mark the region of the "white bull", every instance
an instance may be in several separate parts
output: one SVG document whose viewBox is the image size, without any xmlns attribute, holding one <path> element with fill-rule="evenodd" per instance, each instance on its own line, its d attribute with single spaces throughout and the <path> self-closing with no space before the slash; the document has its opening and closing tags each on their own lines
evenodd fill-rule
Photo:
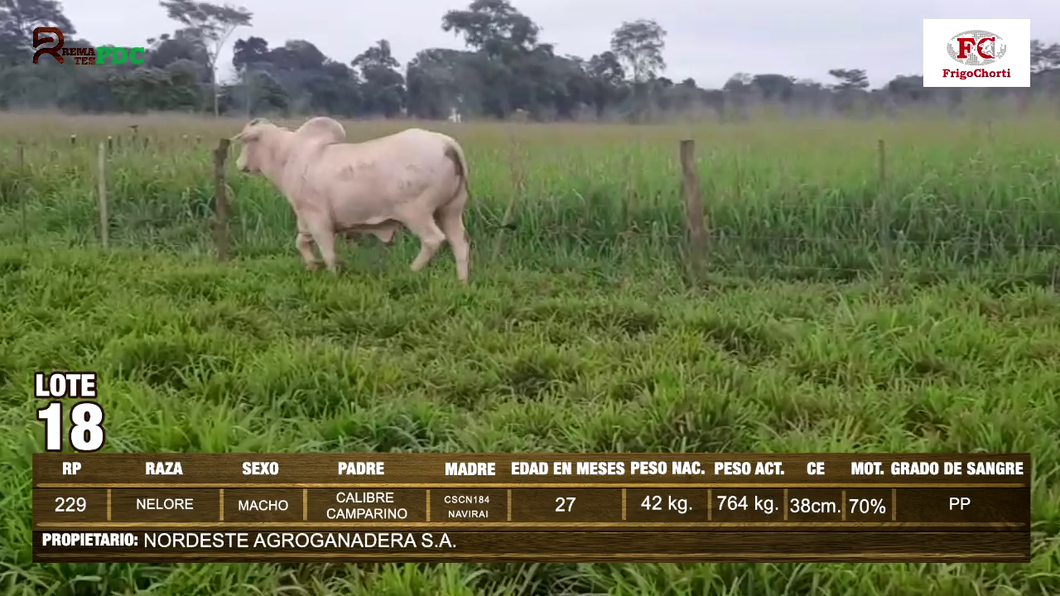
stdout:
<svg viewBox="0 0 1060 596">
<path fill-rule="evenodd" d="M 420 239 L 421 249 L 411 265 L 412 272 L 422 270 L 446 240 L 452 249 L 460 282 L 468 281 L 469 240 L 463 222 L 463 213 L 468 197 L 468 167 L 461 147 L 452 137 L 416 128 L 360 143 L 348 143 L 343 125 L 332 119 L 317 116 L 293 132 L 260 118 L 250 121 L 233 140 L 243 144 L 236 166 L 244 173 L 263 174 L 285 195 L 297 218 L 298 234 L 295 243 L 309 270 L 322 267 L 313 254 L 311 242 L 315 242 L 329 271 L 336 272 L 340 265 L 335 254 L 335 234 L 372 234 L 388 244 L 403 224 Z"/>
</svg>

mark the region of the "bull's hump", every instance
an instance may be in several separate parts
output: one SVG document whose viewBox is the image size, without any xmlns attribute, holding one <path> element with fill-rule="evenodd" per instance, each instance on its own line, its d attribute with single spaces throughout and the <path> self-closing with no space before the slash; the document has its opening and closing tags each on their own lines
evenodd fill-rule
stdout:
<svg viewBox="0 0 1060 596">
<path fill-rule="evenodd" d="M 400 138 L 401 140 L 420 141 L 436 141 L 445 136 L 436 132 L 420 128 L 409 128 L 390 136 L 393 138 Z"/>
</svg>

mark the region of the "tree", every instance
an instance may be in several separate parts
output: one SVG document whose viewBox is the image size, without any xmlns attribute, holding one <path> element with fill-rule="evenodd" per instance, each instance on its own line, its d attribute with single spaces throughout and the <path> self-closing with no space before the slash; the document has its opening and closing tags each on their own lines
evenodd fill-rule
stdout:
<svg viewBox="0 0 1060 596">
<path fill-rule="evenodd" d="M 1033 74 L 1039 74 L 1047 71 L 1060 69 L 1060 43 L 1055 43 L 1048 46 L 1040 40 L 1036 39 L 1031 41 L 1031 70 Z"/>
<path fill-rule="evenodd" d="M 392 55 L 391 47 L 389 41 L 385 39 L 381 39 L 372 46 L 353 59 L 352 66 L 362 68 L 378 68 L 395 69 L 401 65 Z"/>
<path fill-rule="evenodd" d="M 219 116 L 219 97 L 216 76 L 216 62 L 220 52 L 228 38 L 237 27 L 250 25 L 253 14 L 244 8 L 227 5 L 220 6 L 205 2 L 198 2 L 191 0 L 160 0 L 160 5 L 165 8 L 170 18 L 182 23 L 197 34 L 207 49 L 213 99 L 214 115 Z"/>
<path fill-rule="evenodd" d="M 508 61 L 520 52 L 527 52 L 537 45 L 539 28 L 532 20 L 513 7 L 508 0 L 474 0 L 466 10 L 450 10 L 442 18 L 442 30 L 463 36 L 467 45 L 476 50 L 484 52 L 490 58 Z"/>
<path fill-rule="evenodd" d="M 268 64 L 270 51 L 266 39 L 254 36 L 248 38 L 236 40 L 233 45 L 233 55 L 232 64 L 239 78 L 239 87 L 231 89 L 228 95 L 230 104 L 234 104 L 238 93 L 242 94 L 242 103 L 248 119 L 253 115 L 255 107 L 263 103 L 270 107 L 276 107 L 280 102 L 270 101 L 266 98 L 286 94 L 276 92 L 282 87 L 269 71 Z M 282 105 L 285 109 L 287 104 L 283 101 Z"/>
<path fill-rule="evenodd" d="M 1060 43 L 1031 40 L 1032 89 L 924 90 L 920 76 L 900 76 L 872 91 L 864 69 L 831 69 L 828 83 L 795 79 L 780 72 L 737 73 L 720 89 L 703 89 L 692 78 L 672 81 L 665 76 L 665 32 L 655 21 L 644 19 L 621 23 L 588 59 L 558 54 L 532 19 L 512 6 L 516 0 L 460 0 L 468 6 L 445 12 L 440 27 L 467 42 L 467 49 L 422 48 L 404 68 L 397 63 L 388 40 L 379 40 L 356 56 L 327 56 L 310 40 L 291 40 L 274 47 L 261 37 L 234 40 L 232 61 L 238 80 L 223 85 L 217 81 L 217 57 L 237 27 L 251 24 L 251 12 L 220 3 L 240 0 L 158 0 L 174 21 L 174 31 L 150 39 L 144 62 L 97 69 L 62 68 L 51 59 L 34 66 L 30 59 L 32 29 L 39 26 L 58 26 L 64 31 L 64 48 L 96 46 L 75 37 L 73 24 L 63 15 L 59 0 L 0 0 L 0 108 L 46 107 L 97 112 L 205 109 L 213 95 L 214 115 L 233 112 L 294 115 L 325 114 L 337 117 L 391 117 L 403 113 L 422 118 L 446 118 L 454 107 L 466 117 L 483 116 L 507 118 L 517 113 L 539 121 L 575 119 L 594 112 L 599 120 L 621 115 L 636 121 L 643 115 L 699 117 L 712 110 L 722 119 L 750 117 L 755 109 L 794 116 L 830 113 L 897 114 L 899 109 L 948 105 L 954 114 L 962 112 L 962 100 L 1017 98 L 1025 110 L 1032 98 L 1060 98 Z"/>
<path fill-rule="evenodd" d="M 32 54 L 32 32 L 34 28 L 44 26 L 60 27 L 68 41 L 76 33 L 76 29 L 62 11 L 61 6 L 57 0 L 1 0 L 0 5 L 0 58 L 9 63 L 17 63 L 27 56 Z"/>
<path fill-rule="evenodd" d="M 204 83 L 209 83 L 211 77 L 209 69 L 209 52 L 196 31 L 189 29 L 179 29 L 173 35 L 163 34 L 156 38 L 149 38 L 147 42 L 149 46 L 145 58 L 145 66 L 153 68 L 165 68 L 177 61 L 184 60 L 196 64 L 199 72 L 197 80 Z"/>
<path fill-rule="evenodd" d="M 768 101 L 774 101 L 787 102 L 793 96 L 795 83 L 794 77 L 791 77 L 779 74 L 761 74 L 753 76 L 751 84 L 761 92 L 762 98 Z"/>
<path fill-rule="evenodd" d="M 401 65 L 392 55 L 389 41 L 382 39 L 352 60 L 351 66 L 359 68 L 364 82 L 363 96 L 369 110 L 382 112 L 386 117 L 391 117 L 399 113 L 405 106 L 404 78 L 396 69 Z"/>
<path fill-rule="evenodd" d="M 724 97 L 722 104 L 722 111 L 726 114 L 731 113 L 733 117 L 741 120 L 749 117 L 749 108 L 754 96 L 755 87 L 753 86 L 754 76 L 744 72 L 738 72 L 729 77 L 723 87 Z"/>
<path fill-rule="evenodd" d="M 830 69 L 827 74 L 837 79 L 836 89 L 849 91 L 858 90 L 863 90 L 869 87 L 869 82 L 867 76 L 866 71 L 862 69 Z"/>
<path fill-rule="evenodd" d="M 618 86 L 622 84 L 626 75 L 623 67 L 619 59 L 613 51 L 607 51 L 592 56 L 589 61 L 586 67 L 590 76 L 601 81 L 614 86 Z"/>
<path fill-rule="evenodd" d="M 268 43 L 265 39 L 258 37 L 252 36 L 248 38 L 237 40 L 233 45 L 233 66 L 237 72 L 242 73 L 257 64 L 265 63 L 268 61 L 269 49 Z"/>
<path fill-rule="evenodd" d="M 923 87 L 923 77 L 920 75 L 898 75 L 885 86 L 886 91 L 895 98 L 904 101 L 920 101 L 930 96 L 932 89 Z"/>
<path fill-rule="evenodd" d="M 267 62 L 272 65 L 282 70 L 299 71 L 306 73 L 320 69 L 328 60 L 327 56 L 312 43 L 305 40 L 288 40 L 283 46 L 275 48 L 269 52 Z"/>
<path fill-rule="evenodd" d="M 618 103 L 627 89 L 624 85 L 626 76 L 625 71 L 617 55 L 611 51 L 606 51 L 599 54 L 593 55 L 585 66 L 592 88 L 590 99 L 598 118 L 602 118 L 608 106 Z"/>
<path fill-rule="evenodd" d="M 538 42 L 539 28 L 531 19 L 517 10 L 506 0 L 474 0 L 466 10 L 446 12 L 442 20 L 442 29 L 463 36 L 468 46 L 475 50 L 474 56 L 466 63 L 473 69 L 480 84 L 478 102 L 484 112 L 499 118 L 505 118 L 516 110 L 523 110 L 531 114 L 537 113 L 540 102 L 559 97 L 555 92 L 558 84 L 549 73 L 558 73 L 564 70 L 557 61 L 551 45 Z"/>
<path fill-rule="evenodd" d="M 830 69 L 828 73 L 839 81 L 834 85 L 835 93 L 834 97 L 835 105 L 841 113 L 851 113 L 854 107 L 865 98 L 865 90 L 870 86 L 865 69 Z"/>
<path fill-rule="evenodd" d="M 652 19 L 639 19 L 632 22 L 625 22 L 613 31 L 610 46 L 613 53 L 626 63 L 635 83 L 641 83 L 665 70 L 666 64 L 662 54 L 665 44 L 666 31 Z"/>
<path fill-rule="evenodd" d="M 307 93 L 309 107 L 316 113 L 323 113 L 346 117 L 352 117 L 363 112 L 364 104 L 362 96 L 362 86 L 358 83 L 356 72 L 343 63 L 326 58 L 319 67 L 311 71 L 305 79 L 305 89 Z"/>
<path fill-rule="evenodd" d="M 329 69 L 331 60 L 311 42 L 297 39 L 288 41 L 282 46 L 273 48 L 262 59 L 255 58 L 252 68 L 246 69 L 254 75 L 247 78 L 247 83 L 257 83 L 261 73 L 269 73 L 285 90 L 291 101 L 289 105 L 294 109 L 320 111 L 325 104 L 335 115 L 351 115 L 356 107 L 356 93 L 349 93 L 344 104 L 336 102 L 335 97 L 343 92 L 335 90 L 340 87 L 346 89 L 350 86 L 353 75 L 349 68 L 340 64 L 341 69 Z"/>
<path fill-rule="evenodd" d="M 433 48 L 419 51 L 408 64 L 406 73 L 407 103 L 408 113 L 417 117 L 438 119 L 448 117 L 451 109 L 455 108 L 464 113 L 469 104 L 474 104 L 477 108 L 481 103 L 482 83 L 474 66 L 474 53 L 449 49 Z"/>
</svg>

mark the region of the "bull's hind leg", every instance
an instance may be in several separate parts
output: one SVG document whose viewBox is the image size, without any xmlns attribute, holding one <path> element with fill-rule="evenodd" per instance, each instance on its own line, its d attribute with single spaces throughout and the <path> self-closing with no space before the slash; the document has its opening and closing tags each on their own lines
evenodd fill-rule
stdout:
<svg viewBox="0 0 1060 596">
<path fill-rule="evenodd" d="M 462 218 L 462 214 L 467 194 L 461 191 L 461 196 L 451 203 L 440 209 L 437 215 L 437 221 L 451 247 L 456 265 L 458 280 L 466 283 L 469 276 L 469 258 L 470 248 L 469 239 Z"/>
<path fill-rule="evenodd" d="M 433 215 L 428 213 L 409 218 L 403 223 L 420 239 L 421 249 L 409 268 L 415 272 L 422 270 L 432 258 L 446 239 L 445 235 L 435 221 Z"/>
</svg>

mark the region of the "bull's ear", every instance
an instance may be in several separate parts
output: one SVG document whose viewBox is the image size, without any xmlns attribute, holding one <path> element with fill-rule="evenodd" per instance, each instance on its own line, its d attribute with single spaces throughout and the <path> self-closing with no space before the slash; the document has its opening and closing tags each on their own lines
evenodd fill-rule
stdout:
<svg viewBox="0 0 1060 596">
<path fill-rule="evenodd" d="M 263 124 L 272 124 L 265 118 L 253 118 L 244 128 L 242 132 L 231 138 L 232 141 L 239 141 L 246 142 L 258 140 L 261 132 L 257 127 Z"/>
<path fill-rule="evenodd" d="M 230 139 L 234 142 L 243 142 L 243 143 L 256 141 L 260 136 L 262 131 L 259 129 L 252 129 L 248 130 L 244 130 Z"/>
</svg>

